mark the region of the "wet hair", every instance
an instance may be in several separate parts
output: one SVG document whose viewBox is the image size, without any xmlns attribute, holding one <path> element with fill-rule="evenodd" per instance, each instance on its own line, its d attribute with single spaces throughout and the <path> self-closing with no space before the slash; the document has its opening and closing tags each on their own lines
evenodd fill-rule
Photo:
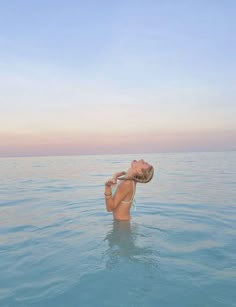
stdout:
<svg viewBox="0 0 236 307">
<path fill-rule="evenodd" d="M 142 170 L 142 174 L 137 174 L 131 177 L 125 176 L 126 172 L 124 172 L 124 176 L 120 177 L 117 178 L 120 180 L 133 180 L 140 183 L 148 183 L 152 179 L 154 174 L 154 170 L 153 166 L 148 167 L 150 168 L 144 169 Z"/>
</svg>

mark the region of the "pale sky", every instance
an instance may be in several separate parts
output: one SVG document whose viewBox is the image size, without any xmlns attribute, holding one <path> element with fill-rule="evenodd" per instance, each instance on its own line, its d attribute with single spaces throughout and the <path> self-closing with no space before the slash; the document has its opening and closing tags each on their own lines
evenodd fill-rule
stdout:
<svg viewBox="0 0 236 307">
<path fill-rule="evenodd" d="M 197 1 L 140 1 L 136 0 L 116 1 L 67 1 L 45 0 L 39 1 L 0 1 L 0 156 L 63 154 L 130 153 L 174 151 L 236 150 L 236 42 L 234 38 L 236 31 L 236 1 L 203 0 Z"/>
</svg>

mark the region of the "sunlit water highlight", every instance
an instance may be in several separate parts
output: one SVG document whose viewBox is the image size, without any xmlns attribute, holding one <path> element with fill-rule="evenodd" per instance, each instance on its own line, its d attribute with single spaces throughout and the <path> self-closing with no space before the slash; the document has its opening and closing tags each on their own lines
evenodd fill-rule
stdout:
<svg viewBox="0 0 236 307">
<path fill-rule="evenodd" d="M 203 306 L 236 306 L 236 152 L 223 152 L 221 153 L 193 153 L 93 156 L 14 158 L 4 158 L 0 160 L 0 306 L 51 306 L 107 306 L 111 307 L 126 306 L 173 306 L 178 307 Z M 137 186 L 136 199 L 137 210 L 132 212 L 132 222 L 114 222 L 111 215 L 105 211 L 103 195 L 104 189 L 103 182 L 115 172 L 128 169 L 130 160 L 143 157 L 155 166 L 155 177 L 149 184 Z"/>
</svg>

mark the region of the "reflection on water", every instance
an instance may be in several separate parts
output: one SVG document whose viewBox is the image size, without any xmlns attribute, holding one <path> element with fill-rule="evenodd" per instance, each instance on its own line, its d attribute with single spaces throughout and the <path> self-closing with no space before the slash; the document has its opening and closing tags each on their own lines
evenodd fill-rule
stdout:
<svg viewBox="0 0 236 307">
<path fill-rule="evenodd" d="M 144 239 L 146 238 L 138 231 L 139 229 L 138 224 L 131 223 L 130 221 L 118 221 L 114 220 L 112 225 L 112 229 L 108 232 L 104 240 L 108 243 L 108 247 L 104 254 L 107 259 L 106 264 L 107 268 L 111 269 L 118 264 L 123 261 L 127 261 L 138 263 L 142 263 L 149 266 L 153 266 L 157 267 L 157 261 L 154 256 L 154 252 L 149 245 L 137 243 L 144 240 L 140 240 L 142 235 Z"/>
</svg>

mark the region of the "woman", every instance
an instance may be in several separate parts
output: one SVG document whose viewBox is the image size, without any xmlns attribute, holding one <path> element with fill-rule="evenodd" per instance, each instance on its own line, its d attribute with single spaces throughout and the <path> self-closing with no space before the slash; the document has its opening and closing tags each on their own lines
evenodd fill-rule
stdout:
<svg viewBox="0 0 236 307">
<path fill-rule="evenodd" d="M 104 192 L 105 198 L 106 208 L 108 212 L 112 212 L 115 220 L 130 220 L 130 209 L 134 200 L 134 196 L 136 188 L 136 182 L 144 183 L 148 183 L 152 178 L 154 173 L 154 168 L 148 163 L 142 159 L 138 161 L 132 161 L 131 166 L 127 172 L 120 172 L 115 174 L 112 179 L 108 180 L 105 184 L 105 194 Z M 117 179 L 122 181 L 118 186 L 116 192 L 112 196 L 112 187 L 117 183 Z"/>
</svg>

